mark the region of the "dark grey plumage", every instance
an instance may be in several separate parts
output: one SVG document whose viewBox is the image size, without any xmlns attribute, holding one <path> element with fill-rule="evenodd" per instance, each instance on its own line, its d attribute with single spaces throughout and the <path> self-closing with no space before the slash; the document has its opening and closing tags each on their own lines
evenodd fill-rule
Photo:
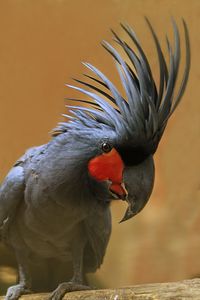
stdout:
<svg viewBox="0 0 200 300">
<path fill-rule="evenodd" d="M 89 288 L 84 281 L 86 272 L 96 270 L 102 264 L 111 230 L 111 222 L 109 205 L 111 195 L 126 200 L 129 206 L 122 221 L 127 220 L 141 211 L 147 202 L 152 191 L 154 180 L 154 165 L 152 156 L 156 150 L 169 118 L 177 106 L 184 92 L 188 78 L 190 66 L 190 52 L 188 30 L 183 20 L 185 38 L 186 58 L 182 81 L 176 95 L 174 91 L 179 71 L 180 57 L 180 39 L 177 27 L 173 20 L 175 46 L 173 50 L 171 45 L 167 38 L 167 44 L 169 55 L 169 68 L 165 59 L 158 39 L 151 25 L 147 19 L 157 50 L 160 73 L 159 87 L 155 83 L 149 63 L 137 37 L 128 25 L 122 25 L 137 49 L 137 53 L 124 41 L 117 34 L 113 32 L 115 40 L 127 54 L 131 65 L 124 61 L 116 50 L 106 42 L 102 44 L 114 58 L 119 76 L 126 95 L 126 100 L 109 79 L 95 67 L 89 64 L 85 64 L 97 77 L 86 75 L 92 82 L 76 81 L 87 88 L 69 86 L 89 97 L 93 100 L 72 100 L 89 104 L 89 107 L 79 106 L 69 106 L 73 116 L 64 115 L 70 120 L 60 123 L 53 133 L 54 138 L 47 144 L 30 149 L 15 164 L 0 187 L 0 225 L 2 225 L 2 236 L 6 243 L 14 249 L 19 267 L 19 284 L 8 289 L 6 300 L 15 300 L 32 289 L 36 291 L 50 291 L 63 281 L 70 280 L 59 285 L 49 298 L 53 300 L 60 300 L 65 292 L 69 291 Z M 100 178 L 95 177 L 92 172 L 96 172 L 96 163 L 90 168 L 90 163 L 100 156 L 106 164 L 100 167 Z M 101 176 L 104 170 L 106 173 L 105 178 Z M 113 165 L 112 157 L 118 165 Z M 111 189 L 112 184 L 116 189 Z"/>
<path fill-rule="evenodd" d="M 106 126 L 114 129 L 120 137 L 128 137 L 129 142 L 133 144 L 145 146 L 148 154 L 153 154 L 156 150 L 169 118 L 178 105 L 185 90 L 189 74 L 190 66 L 190 53 L 189 36 L 186 24 L 183 19 L 183 23 L 185 38 L 185 44 L 186 56 L 185 67 L 181 83 L 176 94 L 174 92 L 178 75 L 181 56 L 180 49 L 180 36 L 175 22 L 172 18 L 175 45 L 174 51 L 167 37 L 166 38 L 169 57 L 169 68 L 168 66 L 158 39 L 150 22 L 146 19 L 154 40 L 157 51 L 160 73 L 160 79 L 158 87 L 155 82 L 153 76 L 148 60 L 134 31 L 127 25 L 121 25 L 125 32 L 128 34 L 138 51 L 138 54 L 112 30 L 116 43 L 120 45 L 127 55 L 132 65 L 130 65 L 122 59 L 120 55 L 115 48 L 106 42 L 102 43 L 105 48 L 113 57 L 116 63 L 116 67 L 127 98 L 125 100 L 111 81 L 99 70 L 90 64 L 86 63 L 83 64 L 95 74 L 99 79 L 86 75 L 90 79 L 100 86 L 100 87 L 84 81 L 76 80 L 79 83 L 93 90 L 94 92 L 79 87 L 68 85 L 70 87 L 90 97 L 93 101 L 68 98 L 68 99 L 89 104 L 89 107 L 69 106 L 71 113 L 75 116 L 63 115 L 71 120 L 67 123 L 62 123 L 54 130 L 54 134 L 59 131 L 63 132 L 70 129 L 81 130 L 89 130 Z M 104 91 L 101 87 L 106 88 L 108 92 Z M 104 100 L 109 100 L 110 102 Z"/>
</svg>

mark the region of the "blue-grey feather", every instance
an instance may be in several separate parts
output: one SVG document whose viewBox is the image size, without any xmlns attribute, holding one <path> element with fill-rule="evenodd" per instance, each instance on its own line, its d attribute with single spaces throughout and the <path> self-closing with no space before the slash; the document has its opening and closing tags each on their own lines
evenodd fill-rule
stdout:
<svg viewBox="0 0 200 300">
<path fill-rule="evenodd" d="M 174 101 L 174 104 L 172 109 L 168 117 L 169 118 L 176 108 L 179 103 L 180 99 L 181 101 L 181 97 L 182 97 L 186 87 L 189 75 L 190 65 L 191 64 L 190 57 L 191 56 L 190 51 L 189 33 L 188 32 L 187 26 L 184 20 L 182 20 L 183 22 L 185 37 L 185 43 L 186 53 L 186 57 L 185 62 L 186 60 L 185 67 L 185 68 L 182 80 L 180 86 L 179 90 Z"/>
<path fill-rule="evenodd" d="M 101 89 L 93 85 L 78 79 L 74 79 L 75 81 L 88 87 L 96 91 L 104 96 L 110 100 L 115 104 L 115 101 L 113 97 Z M 86 102 L 88 101 L 86 100 L 85 100 Z"/>
<path fill-rule="evenodd" d="M 84 76 L 92 81 L 92 83 L 77 79 L 76 82 L 84 86 L 83 88 L 67 85 L 90 98 L 86 99 L 69 98 L 70 100 L 88 105 L 87 107 L 74 105 L 70 106 L 73 116 L 65 115 L 69 120 L 69 122 L 59 123 L 55 130 L 55 134 L 69 130 L 78 130 L 84 133 L 91 130 L 110 129 L 115 132 L 118 137 L 126 137 L 131 145 L 140 146 L 147 146 L 149 153 L 154 153 L 165 129 L 169 118 L 176 108 L 180 101 L 185 90 L 188 79 L 190 68 L 190 47 L 188 30 L 185 21 L 183 20 L 184 33 L 185 39 L 185 66 L 181 83 L 175 96 L 175 89 L 179 72 L 179 67 L 181 60 L 181 47 L 179 30 L 173 18 L 172 24 L 174 35 L 174 50 L 167 37 L 167 48 L 169 56 L 169 63 L 166 62 L 159 40 L 149 20 L 145 18 L 154 42 L 157 53 L 159 72 L 159 81 L 156 85 L 153 75 L 147 56 L 137 36 L 130 26 L 126 24 L 121 24 L 123 29 L 136 47 L 136 51 L 113 31 L 114 40 L 126 54 L 129 62 L 125 61 L 115 48 L 105 41 L 102 43 L 105 49 L 111 54 L 115 61 L 117 72 L 120 78 L 123 90 L 125 91 L 125 99 L 116 87 L 99 69 L 88 63 L 83 63 L 94 75 L 83 74 Z"/>
</svg>

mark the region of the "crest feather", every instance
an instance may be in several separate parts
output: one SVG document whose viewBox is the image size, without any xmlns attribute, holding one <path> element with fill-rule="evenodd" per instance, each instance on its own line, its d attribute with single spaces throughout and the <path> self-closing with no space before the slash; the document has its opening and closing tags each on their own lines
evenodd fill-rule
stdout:
<svg viewBox="0 0 200 300">
<path fill-rule="evenodd" d="M 130 65 L 124 61 L 118 51 L 111 45 L 105 41 L 101 42 L 103 46 L 115 60 L 117 72 L 120 78 L 126 97 L 124 98 L 113 83 L 98 69 L 89 63 L 83 63 L 94 75 L 83 75 L 92 82 L 75 79 L 82 87 L 67 85 L 90 98 L 92 100 L 67 98 L 76 102 L 87 104 L 87 107 L 83 106 L 68 106 L 73 116 L 66 115 L 68 122 L 59 123 L 52 135 L 56 135 L 71 129 L 88 130 L 107 126 L 116 131 L 121 136 L 127 136 L 131 142 L 138 144 L 145 144 L 148 149 L 149 153 L 154 153 L 157 147 L 169 119 L 179 103 L 184 93 L 188 79 L 190 67 L 190 48 L 189 35 L 186 23 L 183 21 L 185 44 L 185 65 L 182 80 L 175 95 L 175 92 L 181 59 L 181 47 L 179 30 L 173 18 L 172 22 L 174 37 L 174 49 L 166 36 L 167 49 L 169 56 L 169 64 L 165 58 L 159 40 L 149 20 L 145 18 L 153 39 L 157 53 L 159 69 L 159 83 L 156 85 L 149 62 L 137 36 L 130 26 L 126 24 L 121 24 L 122 28 L 129 37 L 136 48 L 137 54 L 129 44 L 122 39 L 113 31 L 114 40 L 122 49 L 128 57 Z"/>
</svg>

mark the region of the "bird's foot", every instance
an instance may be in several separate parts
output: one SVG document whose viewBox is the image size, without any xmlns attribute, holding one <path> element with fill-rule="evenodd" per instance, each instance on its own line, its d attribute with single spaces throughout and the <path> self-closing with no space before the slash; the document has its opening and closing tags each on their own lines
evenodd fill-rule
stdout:
<svg viewBox="0 0 200 300">
<path fill-rule="evenodd" d="M 75 291 L 89 290 L 93 289 L 89 286 L 80 284 L 81 283 L 71 282 L 65 282 L 60 284 L 59 284 L 57 288 L 53 291 L 48 300 L 61 300 L 65 294 L 65 293 Z"/>
<path fill-rule="evenodd" d="M 20 296 L 23 295 L 32 293 L 32 291 L 28 289 L 25 285 L 21 284 L 17 284 L 17 285 L 12 286 L 8 288 L 6 295 L 5 300 L 15 300 L 19 299 Z"/>
</svg>

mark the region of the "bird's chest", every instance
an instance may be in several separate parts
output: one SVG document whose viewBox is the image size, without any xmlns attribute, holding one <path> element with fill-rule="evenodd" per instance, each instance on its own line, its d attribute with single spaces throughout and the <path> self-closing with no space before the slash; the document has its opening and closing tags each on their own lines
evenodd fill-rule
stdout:
<svg viewBox="0 0 200 300">
<path fill-rule="evenodd" d="M 45 256 L 54 256 L 55 252 L 60 257 L 65 256 L 69 251 L 69 246 L 76 233 L 77 229 L 89 215 L 91 215 L 95 207 L 95 201 L 88 203 L 88 200 L 82 196 L 82 191 L 77 191 L 81 198 L 73 197 L 73 193 L 70 193 L 70 182 L 62 182 L 63 178 L 59 173 L 54 176 L 50 176 L 52 172 L 42 172 L 41 168 L 36 167 L 30 168 L 26 174 L 26 187 L 24 197 L 24 201 L 18 210 L 18 213 L 15 222 L 17 226 L 19 234 L 28 246 L 33 252 L 39 252 L 40 255 Z"/>
<path fill-rule="evenodd" d="M 25 203 L 24 220 L 27 227 L 43 235 L 47 236 L 51 239 L 57 239 L 63 235 L 68 235 L 76 225 L 86 218 L 91 212 L 92 207 L 87 208 L 83 200 L 82 202 L 77 199 L 73 199 L 70 194 L 60 192 L 59 190 L 52 190 L 51 187 L 43 182 L 38 184 L 38 187 L 35 183 L 29 185 L 25 193 Z"/>
<path fill-rule="evenodd" d="M 14 222 L 13 226 L 14 232 L 17 227 L 17 232 L 18 238 L 22 239 L 31 251 L 43 257 L 58 257 L 62 260 L 71 260 L 71 241 L 76 237 L 76 233 L 82 221 L 79 216 L 75 213 L 73 209 L 66 210 L 62 207 L 54 205 L 51 203 L 46 206 L 44 202 L 39 206 L 27 205 L 24 202 L 19 209 L 18 214 Z"/>
<path fill-rule="evenodd" d="M 87 186 L 80 190 L 77 184 L 77 188 L 71 189 L 72 184 L 71 184 L 70 180 L 65 180 L 62 175 L 61 177 L 57 172 L 51 176 L 49 176 L 48 172 L 44 173 L 36 170 L 37 168 L 31 170 L 28 177 L 25 193 L 25 202 L 27 209 L 27 214 L 31 220 L 37 219 L 38 223 L 43 222 L 48 224 L 48 227 L 50 227 L 52 221 L 54 228 L 59 227 L 64 228 L 64 224 L 68 223 L 73 225 L 86 217 L 88 213 L 90 213 L 95 202 L 88 203 L 87 197 L 82 197 L 83 192 L 87 189 Z"/>
</svg>

